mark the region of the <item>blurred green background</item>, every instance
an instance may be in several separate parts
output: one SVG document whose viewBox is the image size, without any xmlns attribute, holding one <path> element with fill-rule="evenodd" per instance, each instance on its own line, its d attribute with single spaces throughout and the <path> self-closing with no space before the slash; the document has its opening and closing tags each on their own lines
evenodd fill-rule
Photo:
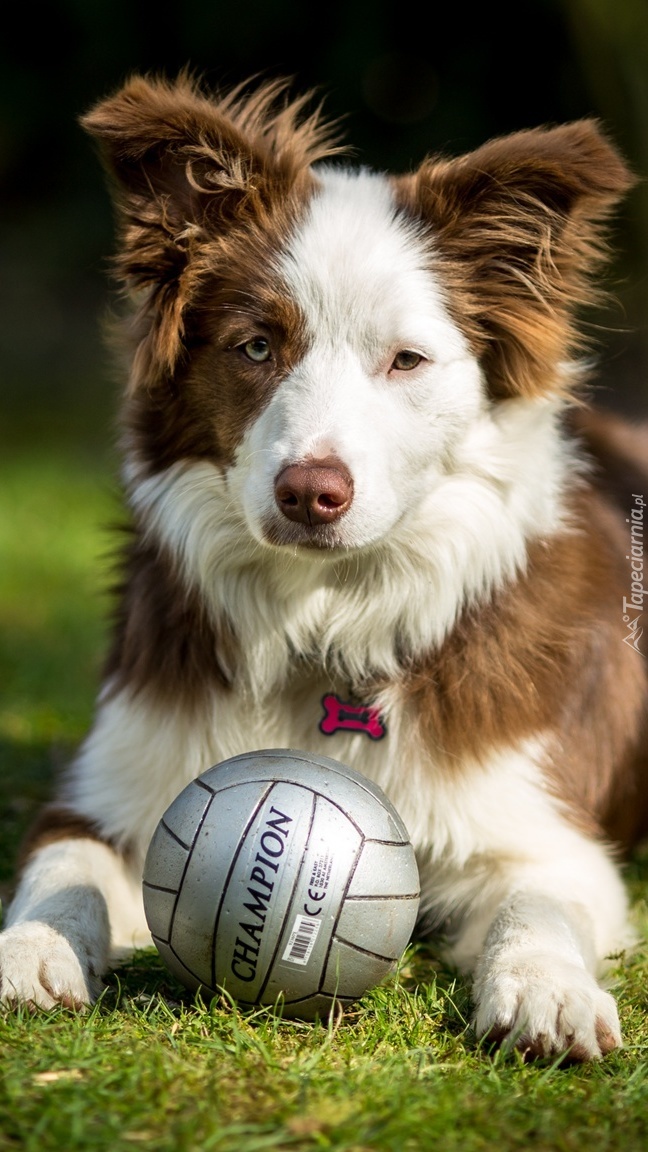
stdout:
<svg viewBox="0 0 648 1152">
<path fill-rule="evenodd" d="M 186 0 L 181 4 L 140 0 L 54 0 L 38 9 L 15 3 L 0 43 L 0 334 L 1 444 L 35 436 L 92 439 L 100 448 L 108 444 L 116 391 L 111 367 L 103 349 L 100 320 L 108 299 L 108 260 L 113 246 L 111 213 L 94 149 L 78 125 L 78 116 L 135 70 L 173 72 L 188 63 L 212 85 L 232 84 L 253 74 L 293 76 L 295 93 L 315 86 L 332 117 L 344 116 L 345 132 L 358 160 L 375 167 L 408 169 L 431 150 L 461 151 L 477 145 L 489 136 L 537 124 L 593 115 L 602 118 L 640 176 L 648 176 L 648 0 L 531 0 L 470 6 L 428 0 L 421 14 L 409 0 L 332 0 L 318 5 L 288 0 Z M 630 196 L 615 230 L 620 253 L 610 274 L 621 302 L 601 319 L 601 379 L 607 401 L 634 411 L 648 409 L 648 195 L 645 183 Z"/>
</svg>

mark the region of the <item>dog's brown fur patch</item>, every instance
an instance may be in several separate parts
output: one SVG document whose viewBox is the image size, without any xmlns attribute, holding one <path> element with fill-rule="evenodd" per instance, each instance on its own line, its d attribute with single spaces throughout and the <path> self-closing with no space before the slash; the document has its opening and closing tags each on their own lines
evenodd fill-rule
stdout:
<svg viewBox="0 0 648 1152">
<path fill-rule="evenodd" d="M 117 600 L 113 639 L 104 674 L 114 694 L 127 686 L 132 693 L 146 692 L 166 706 L 181 706 L 189 712 L 202 706 L 216 686 L 227 690 L 235 666 L 237 647 L 231 628 L 224 621 L 217 629 L 210 619 L 198 593 L 187 586 L 168 555 L 154 545 L 147 545 L 134 535 L 125 551 L 122 584 Z"/>
<path fill-rule="evenodd" d="M 60 803 L 51 803 L 43 808 L 29 829 L 20 846 L 19 863 L 21 868 L 37 850 L 60 840 L 79 839 L 91 839 L 105 841 L 105 837 L 100 834 L 98 827 L 93 821 Z"/>
<path fill-rule="evenodd" d="M 484 604 L 468 609 L 437 653 L 430 653 L 408 677 L 408 689 L 428 741 L 449 763 L 485 759 L 493 749 L 510 747 L 539 734 L 547 739 L 549 783 L 555 795 L 564 800 L 582 827 L 628 844 L 648 829 L 648 773 L 639 748 L 646 747 L 648 732 L 648 661 L 623 643 L 622 603 L 628 575 L 623 560 L 623 525 L 620 516 L 600 497 L 584 490 L 572 500 L 573 528 L 530 547 L 526 572 Z"/>
</svg>

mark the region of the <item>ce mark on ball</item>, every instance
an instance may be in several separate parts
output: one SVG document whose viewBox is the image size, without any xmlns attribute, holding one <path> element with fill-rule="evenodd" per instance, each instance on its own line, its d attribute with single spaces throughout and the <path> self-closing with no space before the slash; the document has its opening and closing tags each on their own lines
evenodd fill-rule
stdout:
<svg viewBox="0 0 648 1152">
<path fill-rule="evenodd" d="M 316 903 L 323 901 L 327 891 L 320 891 L 309 888 L 308 891 L 308 899 L 314 903 Z M 314 917 L 320 915 L 322 911 L 322 906 L 318 907 L 312 910 L 306 901 L 303 906 L 305 913 L 309 916 Z"/>
</svg>

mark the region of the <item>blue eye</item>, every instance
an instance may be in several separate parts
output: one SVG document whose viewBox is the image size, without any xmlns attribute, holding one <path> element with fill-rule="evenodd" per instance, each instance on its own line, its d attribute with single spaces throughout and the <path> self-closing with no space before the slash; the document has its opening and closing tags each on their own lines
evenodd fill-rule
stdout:
<svg viewBox="0 0 648 1152">
<path fill-rule="evenodd" d="M 402 350 L 395 355 L 392 365 L 392 368 L 402 371 L 409 371 L 417 367 L 423 359 L 422 355 L 416 352 L 409 350 Z"/>
<path fill-rule="evenodd" d="M 271 355 L 271 348 L 268 340 L 262 337 L 256 337 L 246 342 L 242 347 L 242 351 L 248 359 L 256 363 L 261 363 L 270 359 Z"/>
</svg>

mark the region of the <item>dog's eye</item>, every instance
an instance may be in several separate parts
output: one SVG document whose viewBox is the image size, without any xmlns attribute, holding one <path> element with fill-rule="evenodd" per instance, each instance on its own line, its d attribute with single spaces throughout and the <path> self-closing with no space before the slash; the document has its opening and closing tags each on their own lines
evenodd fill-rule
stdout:
<svg viewBox="0 0 648 1152">
<path fill-rule="evenodd" d="M 242 350 L 248 359 L 256 363 L 261 363 L 270 359 L 271 353 L 270 345 L 268 340 L 262 337 L 257 337 L 242 344 Z"/>
<path fill-rule="evenodd" d="M 409 371 L 417 367 L 423 359 L 422 355 L 416 352 L 409 350 L 401 350 L 395 356 L 392 364 L 392 368 L 402 371 Z"/>
</svg>

